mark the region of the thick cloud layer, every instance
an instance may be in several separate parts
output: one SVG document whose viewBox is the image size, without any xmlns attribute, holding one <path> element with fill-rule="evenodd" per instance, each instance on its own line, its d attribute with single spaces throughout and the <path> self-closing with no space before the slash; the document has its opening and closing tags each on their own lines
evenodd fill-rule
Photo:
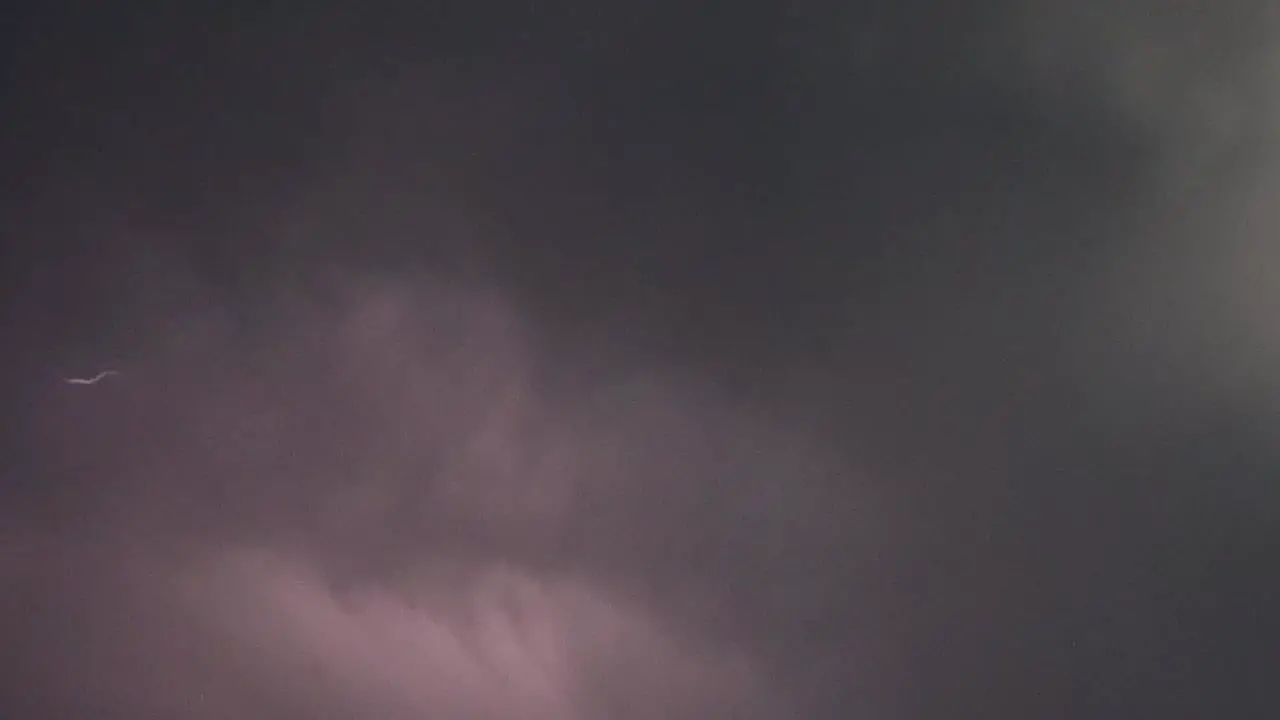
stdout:
<svg viewBox="0 0 1280 720">
<path fill-rule="evenodd" d="M 3 717 L 540 718 L 1115 718 L 1265 714 L 1274 633 L 1280 336 L 1276 332 L 1274 20 L 1238 2 L 1172 9 L 1140 1 L 1105 4 L 876 2 L 553 10 L 422 14 L 114 12 L 95 17 L 40 10 L 9 44 L 6 227 L 15 238 L 4 254 L 4 483 L 0 490 L 0 709 Z M 61 381 L 109 367 L 121 372 L 89 387 Z"/>
<path fill-rule="evenodd" d="M 680 528 L 671 516 L 698 514 L 690 491 L 708 469 L 727 474 L 763 449 L 741 446 L 736 432 L 698 429 L 728 415 L 714 406 L 663 400 L 660 387 L 610 401 L 551 400 L 532 383 L 532 363 L 510 312 L 482 292 L 439 289 L 422 280 L 411 289 L 359 290 L 324 313 L 287 303 L 261 336 L 233 338 L 199 318 L 176 319 L 192 333 L 158 342 L 110 384 L 88 387 L 49 383 L 40 402 L 35 449 L 51 483 L 67 483 L 75 497 L 48 497 L 46 505 L 66 523 L 33 537 L 21 532 L 6 543 L 5 582 L 38 597 L 66 595 L 76 623 L 91 631 L 60 648 L 33 637 L 31 651 L 56 667 L 72 667 L 44 691 L 64 702 L 106 703 L 120 716 L 142 711 L 218 717 L 266 702 L 288 716 L 345 716 L 358 711 L 392 718 L 440 714 L 462 717 L 702 716 L 708 707 L 733 707 L 764 691 L 740 648 L 690 635 L 656 616 L 622 579 L 655 577 L 652 592 L 696 592 L 689 579 L 657 579 L 657 567 L 683 567 L 690 540 L 729 548 L 716 534 L 774 533 L 767 503 L 750 496 L 777 478 L 760 468 L 715 493 L 721 503 L 738 496 L 760 519 L 703 519 L 720 527 Z"/>
<path fill-rule="evenodd" d="M 722 606 L 761 590 L 733 588 L 724 573 L 781 549 L 801 559 L 842 519 L 815 495 L 821 456 L 768 419 L 656 376 L 605 377 L 570 387 L 540 387 L 536 359 L 516 314 L 494 294 L 422 280 L 347 288 L 321 310 L 295 298 L 262 312 L 259 332 L 236 336 L 206 317 L 181 317 L 160 324 L 187 332 L 155 338 L 114 381 L 87 387 L 50 382 L 41 392 L 33 449 L 53 488 L 26 508 L 32 529 L 18 528 L 6 543 L 5 581 L 36 598 L 63 595 L 86 632 L 60 648 L 32 638 L 23 656 L 70 669 L 41 692 L 44 700 L 106 705 L 121 716 L 144 711 L 215 717 L 253 710 L 307 718 L 369 713 L 392 718 L 444 713 L 459 717 L 700 717 L 712 710 L 748 717 L 778 700 L 741 640 L 713 629 L 730 619 Z"/>
</svg>

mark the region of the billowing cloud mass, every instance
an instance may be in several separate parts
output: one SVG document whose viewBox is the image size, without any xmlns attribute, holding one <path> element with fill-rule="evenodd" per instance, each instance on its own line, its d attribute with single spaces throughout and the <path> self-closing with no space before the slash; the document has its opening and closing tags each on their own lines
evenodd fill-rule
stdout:
<svg viewBox="0 0 1280 720">
<path fill-rule="evenodd" d="M 267 702 L 282 716 L 475 717 L 700 717 L 713 708 L 748 718 L 771 700 L 769 689 L 743 648 L 692 632 L 660 614 L 656 606 L 704 593 L 686 522 L 717 523 L 692 535 L 774 533 L 781 519 L 760 494 L 779 481 L 778 468 L 753 467 L 762 453 L 805 473 L 804 460 L 755 443 L 769 442 L 769 430 L 713 426 L 752 420 L 652 381 L 618 379 L 568 393 L 542 389 L 518 317 L 493 294 L 423 281 L 351 290 L 322 313 L 296 300 L 282 301 L 268 333 L 236 339 L 198 318 L 174 320 L 191 332 L 159 340 L 113 383 L 86 393 L 50 383 L 43 394 L 35 439 L 42 464 L 99 482 L 58 507 L 70 524 L 35 541 L 20 533 L 10 543 L 3 568 L 8 583 L 41 594 L 54 582 L 69 583 L 76 615 L 94 632 L 67 646 L 40 648 L 47 662 L 77 667 L 49 692 L 75 707 L 107 701 L 122 711 L 219 718 Z M 721 520 L 696 505 L 737 498 L 752 515 Z M 696 488 L 707 471 L 733 474 L 723 489 Z M 675 578 L 632 586 L 634 579 L 687 565 Z M 734 551 L 732 538 L 707 538 L 718 553 Z M 692 621 L 715 610 L 690 605 Z M 64 566 L 52 573 L 44 566 L 52 554 Z M 727 603 L 731 588 L 719 587 L 713 599 Z"/>
<path fill-rule="evenodd" d="M 773 589 L 739 571 L 776 552 L 799 560 L 831 543 L 845 510 L 821 496 L 822 450 L 777 421 L 710 392 L 644 371 L 608 372 L 567 384 L 548 375 L 526 325 L 499 293 L 419 278 L 411 283 L 351 283 L 324 303 L 294 295 L 267 306 L 246 335 L 201 314 L 147 320 L 170 331 L 135 349 L 127 371 L 90 391 L 53 382 L 40 390 L 32 447 L 51 481 L 76 484 L 71 497 L 51 491 L 36 541 L 17 529 L 3 567 L 8 582 L 37 595 L 67 592 L 77 621 L 93 631 L 69 644 L 31 648 L 45 662 L 77 668 L 42 693 L 74 708 L 105 702 L 123 712 L 168 712 L 213 717 L 254 710 L 261 701 L 288 717 L 449 715 L 459 717 L 699 717 L 714 710 L 751 718 L 778 701 L 763 668 L 723 628 L 738 597 L 792 593 L 815 580 L 798 575 Z M 869 491 L 859 511 L 871 513 L 875 500 Z"/>
<path fill-rule="evenodd" d="M 955 3 L 874 0 L 856 3 L 643 4 L 644 9 L 527 3 L 509 13 L 240 9 L 203 17 L 183 8 L 63 16 L 55 7 L 16 20 L 4 87 L 4 246 L 0 251 L 0 717 L 558 720 L 1271 717 L 1280 498 L 1277 182 L 1276 19 L 1257 3 Z M 91 386 L 64 382 L 116 369 Z"/>
</svg>

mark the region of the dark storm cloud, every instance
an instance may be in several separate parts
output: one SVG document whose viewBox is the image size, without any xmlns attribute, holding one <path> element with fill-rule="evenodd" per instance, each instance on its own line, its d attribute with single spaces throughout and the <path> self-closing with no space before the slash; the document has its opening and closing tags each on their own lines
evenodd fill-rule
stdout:
<svg viewBox="0 0 1280 720">
<path fill-rule="evenodd" d="M 1231 2 L 1179 15 L 1138 2 L 1065 9 L 1051 3 L 867 3 L 719 9 L 706 2 L 669 8 L 382 16 L 338 12 L 199 18 L 184 11 L 114 13 L 74 22 L 48 11 L 16 47 L 13 229 L 26 241 L 6 255 L 6 473 L 0 534 L 0 711 L 16 717 L 756 717 L 1126 717 L 1258 707 L 1274 517 L 1276 383 L 1269 198 L 1275 182 L 1270 20 Z M 91 387 L 67 386 L 60 378 L 109 366 L 123 372 Z"/>
</svg>

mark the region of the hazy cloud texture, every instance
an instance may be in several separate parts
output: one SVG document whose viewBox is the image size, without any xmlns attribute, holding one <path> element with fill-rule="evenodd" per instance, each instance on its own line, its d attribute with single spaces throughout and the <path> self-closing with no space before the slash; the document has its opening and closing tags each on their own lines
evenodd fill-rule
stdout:
<svg viewBox="0 0 1280 720">
<path fill-rule="evenodd" d="M 509 13 L 417 12 L 112 10 L 95 15 L 44 8 L 19 19 L 7 56 L 3 280 L 3 478 L 0 499 L 0 716 L 19 718 L 760 718 L 1114 718 L 1239 715 L 1275 705 L 1267 662 L 1275 646 L 1280 380 L 1277 324 L 1275 18 L 1244 3 L 906 3 L 513 7 Z M 121 372 L 89 387 L 61 382 L 109 367 Z"/>
</svg>

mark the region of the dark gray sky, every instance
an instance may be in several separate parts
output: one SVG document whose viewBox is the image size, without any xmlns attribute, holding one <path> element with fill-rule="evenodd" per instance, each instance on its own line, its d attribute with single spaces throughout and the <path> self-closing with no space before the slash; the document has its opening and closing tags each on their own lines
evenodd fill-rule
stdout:
<svg viewBox="0 0 1280 720">
<path fill-rule="evenodd" d="M 315 4 L 311 10 L 44 7 L 4 27 L 3 480 L 0 490 L 0 714 L 7 718 L 760 718 L 1017 718 L 1262 717 L 1280 707 L 1267 671 L 1280 635 L 1280 369 L 1280 254 L 1275 241 L 1277 18 L 1244 3 L 914 2 L 539 4 L 403 11 Z M 89 387 L 61 380 L 106 368 L 121 372 Z"/>
</svg>

